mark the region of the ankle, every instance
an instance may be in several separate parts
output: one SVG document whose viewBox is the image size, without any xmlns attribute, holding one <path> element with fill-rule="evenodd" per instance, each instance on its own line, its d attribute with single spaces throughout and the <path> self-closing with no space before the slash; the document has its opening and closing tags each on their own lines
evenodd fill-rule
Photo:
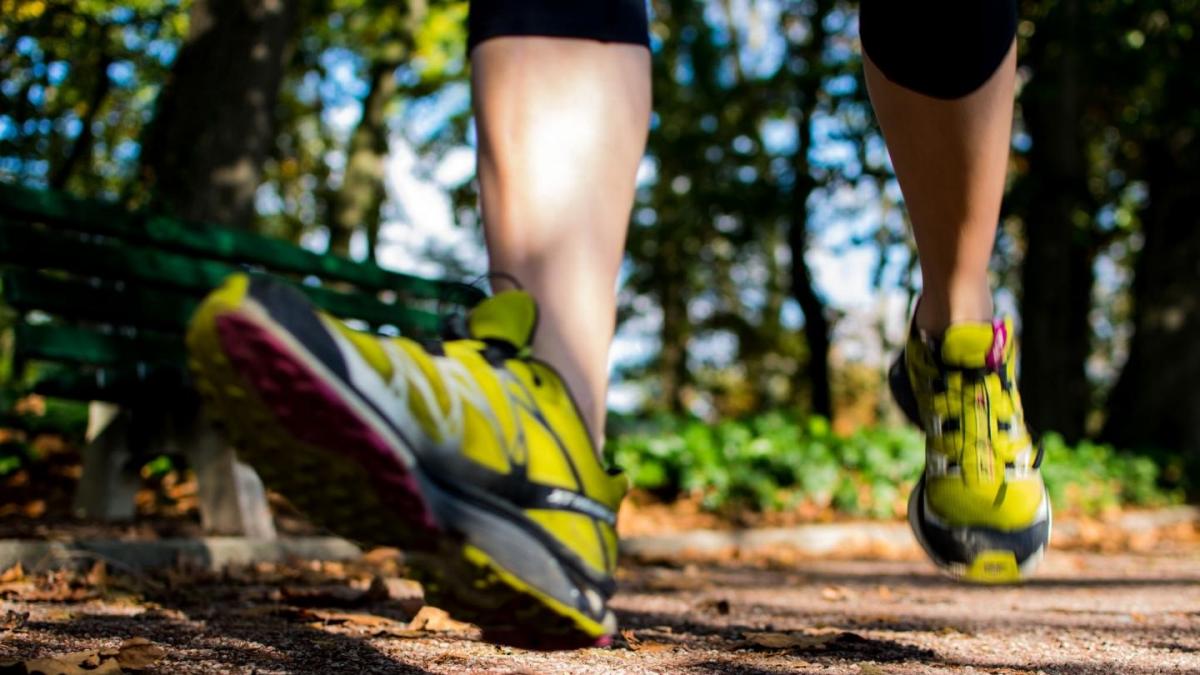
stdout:
<svg viewBox="0 0 1200 675">
<path fill-rule="evenodd" d="M 989 287 L 985 281 L 966 284 L 948 285 L 941 288 L 928 286 L 922 293 L 915 312 L 915 322 L 918 329 L 933 335 L 940 335 L 952 324 L 964 322 L 985 322 L 993 319 L 994 307 Z"/>
<path fill-rule="evenodd" d="M 558 358 L 558 354 L 538 355 L 535 348 L 535 356 L 551 367 L 556 373 L 563 390 L 573 403 L 578 413 L 586 434 L 592 442 L 597 454 L 602 456 L 607 410 L 603 393 L 606 387 L 597 385 L 596 380 L 580 369 L 580 365 L 567 359 Z"/>
<path fill-rule="evenodd" d="M 597 454 L 603 457 L 603 446 L 605 435 L 605 426 L 607 411 L 606 406 L 596 403 L 599 399 L 591 393 L 593 388 L 587 387 L 574 388 L 567 385 L 568 390 L 572 394 L 580 415 L 585 430 L 592 442 Z M 573 395 L 577 392 L 589 392 L 579 396 Z"/>
</svg>

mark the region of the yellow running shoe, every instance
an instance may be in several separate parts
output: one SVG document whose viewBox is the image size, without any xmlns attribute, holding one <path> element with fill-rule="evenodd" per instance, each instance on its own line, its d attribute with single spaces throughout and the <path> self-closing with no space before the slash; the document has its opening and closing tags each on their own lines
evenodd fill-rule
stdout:
<svg viewBox="0 0 1200 675">
<path fill-rule="evenodd" d="M 196 384 L 216 419 L 227 427 L 237 448 L 268 482 L 323 526 L 355 539 L 414 550 L 414 570 L 424 582 L 428 601 L 480 626 L 488 639 L 526 647 L 569 648 L 608 643 L 617 626 L 607 601 L 615 589 L 616 511 L 628 485 L 624 476 L 604 470 L 571 396 L 557 372 L 529 354 L 538 316 L 533 299 L 522 291 L 505 291 L 479 304 L 468 314 L 468 338 L 425 345 L 405 338 L 381 338 L 357 332 L 313 308 L 299 290 L 270 278 L 235 275 L 205 300 L 192 320 L 187 338 Z"/>
<path fill-rule="evenodd" d="M 952 325 L 939 339 L 923 334 L 914 326 L 903 352 L 891 368 L 889 380 L 895 398 L 908 417 L 926 432 L 926 467 L 910 498 L 908 508 L 909 523 L 924 549 L 937 565 L 957 578 L 980 583 L 1012 583 L 1026 578 L 1041 560 L 1051 532 L 1051 506 L 1039 470 L 1042 459 L 1041 445 L 1035 443 L 1026 427 L 1016 381 L 1016 352 L 1011 320 L 996 320 L 991 323 L 964 323 Z"/>
</svg>

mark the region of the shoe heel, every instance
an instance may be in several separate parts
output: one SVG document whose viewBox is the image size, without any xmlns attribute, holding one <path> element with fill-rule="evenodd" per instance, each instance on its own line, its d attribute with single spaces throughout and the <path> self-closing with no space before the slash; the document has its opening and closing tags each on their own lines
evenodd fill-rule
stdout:
<svg viewBox="0 0 1200 675">
<path fill-rule="evenodd" d="M 902 351 L 892 363 L 888 372 L 888 378 L 889 388 L 895 402 L 911 423 L 920 428 L 923 426 L 920 417 L 919 409 L 915 393 L 912 388 L 904 363 L 904 354 Z"/>
</svg>

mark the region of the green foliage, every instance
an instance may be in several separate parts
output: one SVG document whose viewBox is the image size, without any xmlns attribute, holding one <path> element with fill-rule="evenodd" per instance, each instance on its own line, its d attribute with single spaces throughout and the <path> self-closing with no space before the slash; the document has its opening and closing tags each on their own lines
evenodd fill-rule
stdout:
<svg viewBox="0 0 1200 675">
<path fill-rule="evenodd" d="M 848 436 L 837 435 L 823 418 L 800 419 L 784 413 L 774 412 L 753 417 L 710 424 L 693 418 L 662 417 L 616 436 L 607 447 L 610 460 L 628 473 L 634 486 L 669 500 L 686 494 L 699 496 L 708 510 L 748 509 L 766 511 L 786 510 L 803 505 L 848 515 L 881 518 L 902 517 L 907 494 L 920 475 L 924 461 L 924 441 L 920 433 L 909 427 L 862 428 Z M 1157 506 L 1180 501 L 1180 491 L 1160 487 L 1160 467 L 1150 458 L 1116 451 L 1109 446 L 1085 443 L 1070 448 L 1055 434 L 1045 437 L 1045 475 L 1054 505 L 1059 511 L 1092 514 L 1119 506 Z"/>
<path fill-rule="evenodd" d="M 439 151 L 466 143 L 468 108 L 465 103 L 450 121 L 430 125 L 419 139 L 409 128 L 414 109 L 428 112 L 440 97 L 466 85 L 466 2 L 441 0 L 430 3 L 398 3 L 373 0 L 304 0 L 298 40 L 280 95 L 280 116 L 275 151 L 265 164 L 258 227 L 264 233 L 296 241 L 306 233 L 348 226 L 374 237 L 375 214 L 368 214 L 365 222 L 336 223 L 338 199 L 350 199 L 356 182 L 346 182 L 346 164 L 356 152 L 373 154 L 381 161 L 388 142 L 354 145 L 353 138 L 360 132 L 378 139 L 390 138 L 413 146 L 422 157 L 435 164 Z M 332 251 L 347 246 L 350 232 L 331 232 Z M 365 108 L 375 93 L 383 116 L 374 119 Z M 354 111 L 352 124 L 346 121 L 348 110 Z M 474 194 L 468 201 L 474 209 Z"/>
<path fill-rule="evenodd" d="M 763 510 L 785 510 L 805 502 L 822 509 L 830 508 L 849 514 L 885 518 L 903 511 L 902 497 L 920 473 L 924 450 L 919 434 L 907 428 L 864 428 L 848 438 L 834 434 L 827 421 L 816 416 L 802 421 L 778 411 L 736 421 L 730 420 L 711 425 L 696 419 L 663 417 L 644 429 L 618 435 L 608 447 L 613 462 L 627 471 L 635 485 L 669 499 L 684 493 L 701 495 L 706 508 L 745 507 Z"/>
<path fill-rule="evenodd" d="M 165 455 L 160 455 L 145 464 L 142 469 L 142 474 L 147 477 L 160 478 L 176 468 L 176 463 L 171 456 Z"/>
<path fill-rule="evenodd" d="M 867 142 L 880 143 L 868 112 L 851 5 L 840 0 L 779 4 L 778 11 L 742 11 L 729 3 L 656 0 L 654 7 L 652 80 L 656 106 L 627 249 L 628 273 L 622 295 L 621 320 L 642 318 L 649 307 L 662 312 L 655 331 L 662 348 L 623 368 L 620 376 L 647 389 L 646 407 L 670 412 L 710 408 L 722 417 L 804 404 L 811 394 L 805 368 L 825 353 L 811 353 L 800 332 L 798 295 L 807 283 L 793 272 L 803 258 L 801 252 L 834 217 L 855 218 L 866 203 L 833 205 L 837 191 L 879 192 L 889 178 L 882 153 L 865 156 Z M 720 351 L 699 347 L 719 343 Z"/>
<path fill-rule="evenodd" d="M 42 405 L 35 411 L 27 409 L 14 411 L 14 397 L 11 391 L 0 397 L 0 409 L 4 414 L 5 422 L 1 427 L 6 427 L 4 441 L 0 443 L 0 477 L 6 476 L 39 460 L 38 454 L 28 440 L 40 434 L 59 434 L 76 443 L 81 442 L 84 437 L 88 421 L 88 403 L 52 398 L 41 399 Z M 13 434 L 10 430 L 20 430 L 21 434 Z"/>
<path fill-rule="evenodd" d="M 153 110 L 155 99 L 187 27 L 188 0 L 137 0 L 133 2 L 0 0 L 0 176 L 2 180 L 66 188 L 87 196 L 129 197 L 134 191 L 140 135 Z"/>
<path fill-rule="evenodd" d="M 1046 458 L 1043 467 L 1044 476 L 1053 502 L 1057 508 L 1087 513 L 1094 513 L 1127 505 L 1159 506 L 1182 501 L 1182 490 L 1177 487 L 1164 488 L 1163 484 L 1164 470 L 1152 457 L 1116 451 L 1112 446 L 1083 441 L 1073 447 L 1066 445 L 1060 436 L 1051 433 L 1042 437 Z"/>
<path fill-rule="evenodd" d="M 46 398 L 44 411 L 39 415 L 24 415 L 21 422 L 28 433 L 60 433 L 71 439 L 82 439 L 86 431 L 88 420 L 89 410 L 87 402 L 53 398 Z"/>
<path fill-rule="evenodd" d="M 0 477 L 6 476 L 16 471 L 29 462 L 29 454 L 26 447 L 23 443 L 11 442 L 0 443 Z"/>
</svg>

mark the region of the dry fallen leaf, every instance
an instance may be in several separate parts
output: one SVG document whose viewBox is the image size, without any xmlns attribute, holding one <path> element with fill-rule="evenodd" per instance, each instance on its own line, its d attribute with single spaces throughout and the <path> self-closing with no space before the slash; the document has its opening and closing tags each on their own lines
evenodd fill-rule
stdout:
<svg viewBox="0 0 1200 675">
<path fill-rule="evenodd" d="M 116 659 L 121 669 L 134 671 L 143 670 L 155 664 L 166 655 L 166 650 L 145 638 L 137 637 L 124 641 L 117 650 Z"/>
<path fill-rule="evenodd" d="M 25 588 L 11 588 L 21 583 L 14 584 L 0 585 L 0 594 L 10 590 L 16 590 L 21 600 L 27 602 L 76 602 L 93 599 L 99 595 L 97 589 L 86 587 L 73 587 L 68 579 L 51 576 L 43 582 L 36 585 L 30 584 L 24 584 Z"/>
<path fill-rule="evenodd" d="M 3 619 L 0 619 L 0 631 L 13 631 L 18 630 L 23 627 L 29 617 L 29 611 L 19 613 L 10 609 L 6 613 Z"/>
<path fill-rule="evenodd" d="M 655 642 L 647 642 L 643 641 L 638 644 L 638 646 L 631 648 L 640 653 L 651 653 L 673 651 L 676 647 L 676 645 L 671 643 Z"/>
<path fill-rule="evenodd" d="M 29 581 L 16 581 L 14 582 L 0 583 L 0 598 L 10 597 L 8 596 L 21 597 L 34 589 L 34 584 Z"/>
<path fill-rule="evenodd" d="M 85 577 L 86 583 L 95 586 L 102 586 L 106 585 L 108 580 L 107 567 L 105 562 L 101 560 L 97 560 L 92 566 Z"/>
<path fill-rule="evenodd" d="M 370 550 L 363 554 L 359 561 L 370 566 L 379 566 L 394 562 L 399 563 L 403 561 L 403 554 L 399 549 L 392 547 L 378 547 Z"/>
<path fill-rule="evenodd" d="M 844 601 L 855 597 L 855 593 L 848 588 L 837 586 L 831 586 L 823 589 L 821 594 L 824 599 L 831 601 Z"/>
<path fill-rule="evenodd" d="M 46 513 L 46 501 L 42 499 L 35 499 L 25 504 L 22 508 L 22 513 L 27 517 L 33 519 L 41 518 Z"/>
<path fill-rule="evenodd" d="M 636 650 L 641 641 L 636 635 L 632 629 L 626 629 L 620 631 L 621 636 L 623 637 L 627 645 L 632 649 Z"/>
<path fill-rule="evenodd" d="M 731 606 L 728 600 L 722 598 L 720 599 L 710 599 L 700 603 L 696 608 L 706 612 L 714 612 L 722 616 L 730 614 Z"/>
<path fill-rule="evenodd" d="M 804 649 L 809 650 L 822 649 L 828 644 L 838 639 L 841 634 L 833 633 L 815 635 L 792 632 L 753 632 L 744 634 L 745 639 L 752 644 L 770 649 Z"/>
<path fill-rule="evenodd" d="M 7 583 L 21 581 L 25 575 L 22 564 L 18 561 L 16 564 L 0 573 L 0 583 Z"/>
<path fill-rule="evenodd" d="M 294 610 L 293 618 L 306 622 L 309 627 L 320 629 L 332 625 L 341 625 L 362 629 L 369 632 L 372 637 L 417 638 L 428 636 L 427 630 L 411 629 L 408 624 L 371 614 L 338 612 L 309 609 Z"/>
<path fill-rule="evenodd" d="M 387 626 L 373 632 L 371 635 L 376 638 L 385 637 L 412 639 L 429 637 L 427 633 L 423 631 L 409 629 L 402 624 Z"/>
<path fill-rule="evenodd" d="M 95 649 L 53 657 L 4 663 L 0 663 L 0 675 L 121 675 L 123 671 L 114 657 L 103 658 Z"/>
<path fill-rule="evenodd" d="M 391 619 L 372 614 L 362 613 L 353 613 L 307 609 L 298 611 L 297 618 L 311 622 L 316 622 L 320 624 L 347 624 L 371 628 L 381 627 L 391 623 L 396 623 Z"/>
<path fill-rule="evenodd" d="M 461 632 L 471 630 L 472 625 L 452 619 L 446 611 L 432 606 L 426 605 L 419 610 L 408 626 L 409 630 L 422 630 L 434 632 Z"/>
<path fill-rule="evenodd" d="M 28 415 L 42 417 L 46 415 L 46 401 L 44 397 L 36 394 L 30 394 L 19 399 L 14 406 L 13 411 L 18 415 Z"/>
<path fill-rule="evenodd" d="M 322 575 L 339 579 L 344 579 L 348 576 L 345 562 L 335 561 L 322 561 L 317 569 Z"/>
<path fill-rule="evenodd" d="M 638 637 L 632 629 L 622 630 L 621 635 L 629 649 L 636 652 L 649 653 L 671 651 L 675 649 L 678 645 L 666 642 L 651 642 L 645 641 Z"/>
<path fill-rule="evenodd" d="M 387 599 L 402 601 L 410 601 L 414 599 L 423 599 L 424 595 L 423 588 L 419 582 L 410 579 L 394 577 L 375 577 L 381 582 L 385 588 L 387 593 Z"/>
</svg>

